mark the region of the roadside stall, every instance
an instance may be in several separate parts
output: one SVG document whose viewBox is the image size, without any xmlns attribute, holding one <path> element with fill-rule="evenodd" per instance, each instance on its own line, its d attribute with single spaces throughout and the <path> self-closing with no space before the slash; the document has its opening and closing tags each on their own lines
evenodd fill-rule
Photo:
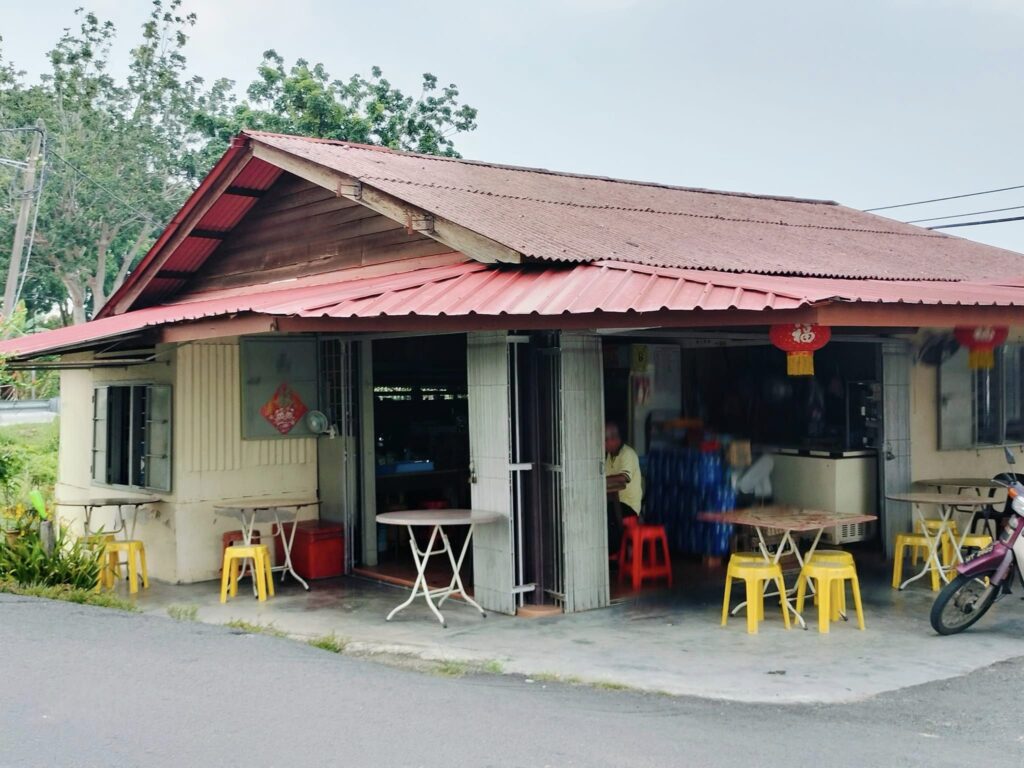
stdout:
<svg viewBox="0 0 1024 768">
<path fill-rule="evenodd" d="M 626 439 L 641 456 L 644 473 L 644 521 L 664 525 L 672 551 L 682 563 L 698 561 L 715 564 L 734 550 L 793 549 L 788 537 L 805 535 L 767 527 L 763 541 L 758 541 L 753 530 L 699 517 L 701 513 L 772 504 L 860 516 L 855 521 L 819 531 L 821 542 L 879 551 L 878 528 L 869 521 L 878 514 L 878 442 L 882 424 L 879 339 L 829 333 L 828 328 L 779 327 L 739 333 L 709 331 L 699 335 L 662 330 L 641 336 L 605 336 L 606 414 L 625 430 Z M 791 556 L 783 558 L 783 567 L 792 570 L 800 564 Z"/>
</svg>

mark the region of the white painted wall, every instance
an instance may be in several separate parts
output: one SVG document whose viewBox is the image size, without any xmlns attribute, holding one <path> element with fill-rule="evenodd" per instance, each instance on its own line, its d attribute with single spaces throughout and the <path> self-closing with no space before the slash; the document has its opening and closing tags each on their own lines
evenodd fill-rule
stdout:
<svg viewBox="0 0 1024 768">
<path fill-rule="evenodd" d="M 237 337 L 182 345 L 158 347 L 158 364 L 132 368 L 66 371 L 61 374 L 61 440 L 57 499 L 94 498 L 111 494 L 111 489 L 91 484 L 92 387 L 97 383 L 166 382 L 174 387 L 172 490 L 148 518 L 141 517 L 136 536 L 145 542 L 151 577 L 174 583 L 187 583 L 217 578 L 221 560 L 221 534 L 239 528 L 237 519 L 216 516 L 212 507 L 217 501 L 245 497 L 277 497 L 308 498 L 317 496 L 317 452 L 314 438 L 243 441 L 241 435 L 239 349 Z M 82 514 L 61 510 L 62 518 L 80 522 Z M 316 518 L 316 510 L 305 510 L 299 518 Z M 261 530 L 265 543 L 270 541 L 270 525 Z M 105 521 L 98 513 L 94 525 Z M 113 522 L 109 512 L 105 524 Z"/>
<path fill-rule="evenodd" d="M 72 501 L 115 495 L 133 495 L 128 490 L 92 485 L 92 395 L 94 386 L 105 384 L 133 383 L 160 383 L 174 385 L 176 351 L 173 346 L 161 346 L 157 348 L 157 363 L 143 366 L 62 371 L 60 378 L 60 439 L 56 499 Z M 140 513 L 135 535 L 146 543 L 148 569 L 152 577 L 172 581 L 176 578 L 175 553 L 175 517 L 172 504 L 165 504 Z M 79 533 L 83 529 L 84 513 L 80 508 L 58 506 L 58 517 Z M 93 512 L 92 529 L 114 527 L 114 509 L 103 509 Z M 64 359 L 84 361 L 90 359 L 92 355 L 75 355 Z"/>
</svg>

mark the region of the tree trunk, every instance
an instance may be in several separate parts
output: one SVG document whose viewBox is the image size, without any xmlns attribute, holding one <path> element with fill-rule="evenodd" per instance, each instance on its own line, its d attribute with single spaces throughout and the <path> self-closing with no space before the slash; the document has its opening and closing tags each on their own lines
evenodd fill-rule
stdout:
<svg viewBox="0 0 1024 768">
<path fill-rule="evenodd" d="M 92 296 L 92 311 L 89 316 L 95 316 L 106 300 L 105 287 L 107 263 L 107 253 L 110 245 L 116 237 L 120 229 L 120 225 L 111 229 L 107 222 L 100 222 L 100 232 L 97 242 L 96 265 L 94 275 L 86 281 Z"/>
<path fill-rule="evenodd" d="M 130 269 L 134 264 L 140 252 L 152 233 L 153 227 L 152 223 L 146 222 L 142 226 L 136 239 L 131 248 L 123 257 L 112 286 L 112 293 L 117 291 L 121 287 L 125 281 Z"/>
<path fill-rule="evenodd" d="M 68 272 L 63 269 L 60 261 L 51 257 L 50 262 L 66 290 L 71 304 L 71 318 L 72 324 L 81 324 L 87 321 L 85 304 L 86 294 L 86 287 L 78 272 Z M 85 248 L 75 248 L 76 252 L 69 263 L 79 263 L 84 252 Z"/>
</svg>

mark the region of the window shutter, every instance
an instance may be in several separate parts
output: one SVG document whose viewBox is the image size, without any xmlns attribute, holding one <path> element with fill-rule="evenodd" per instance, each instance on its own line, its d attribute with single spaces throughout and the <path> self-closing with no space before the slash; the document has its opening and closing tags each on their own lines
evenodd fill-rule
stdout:
<svg viewBox="0 0 1024 768">
<path fill-rule="evenodd" d="M 93 389 L 93 414 L 92 475 L 93 481 L 99 483 L 108 483 L 108 387 L 98 387 Z"/>
<path fill-rule="evenodd" d="M 938 376 L 939 402 L 939 446 L 941 450 L 971 448 L 975 442 L 975 413 L 973 389 L 973 372 L 968 369 L 967 362 L 968 353 L 964 347 L 941 363 Z"/>
<path fill-rule="evenodd" d="M 146 401 L 145 450 L 145 486 L 150 489 L 161 491 L 171 491 L 171 387 L 167 385 L 150 385 L 148 391 Z"/>
</svg>

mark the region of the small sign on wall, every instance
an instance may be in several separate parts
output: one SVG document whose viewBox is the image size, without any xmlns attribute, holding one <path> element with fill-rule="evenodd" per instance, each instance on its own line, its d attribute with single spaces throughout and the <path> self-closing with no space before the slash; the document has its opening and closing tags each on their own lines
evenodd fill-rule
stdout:
<svg viewBox="0 0 1024 768">
<path fill-rule="evenodd" d="M 309 411 L 318 409 L 317 343 L 315 339 L 299 337 L 242 338 L 240 346 L 241 365 L 242 439 L 262 439 L 308 437 L 312 436 L 304 417 Z"/>
</svg>

